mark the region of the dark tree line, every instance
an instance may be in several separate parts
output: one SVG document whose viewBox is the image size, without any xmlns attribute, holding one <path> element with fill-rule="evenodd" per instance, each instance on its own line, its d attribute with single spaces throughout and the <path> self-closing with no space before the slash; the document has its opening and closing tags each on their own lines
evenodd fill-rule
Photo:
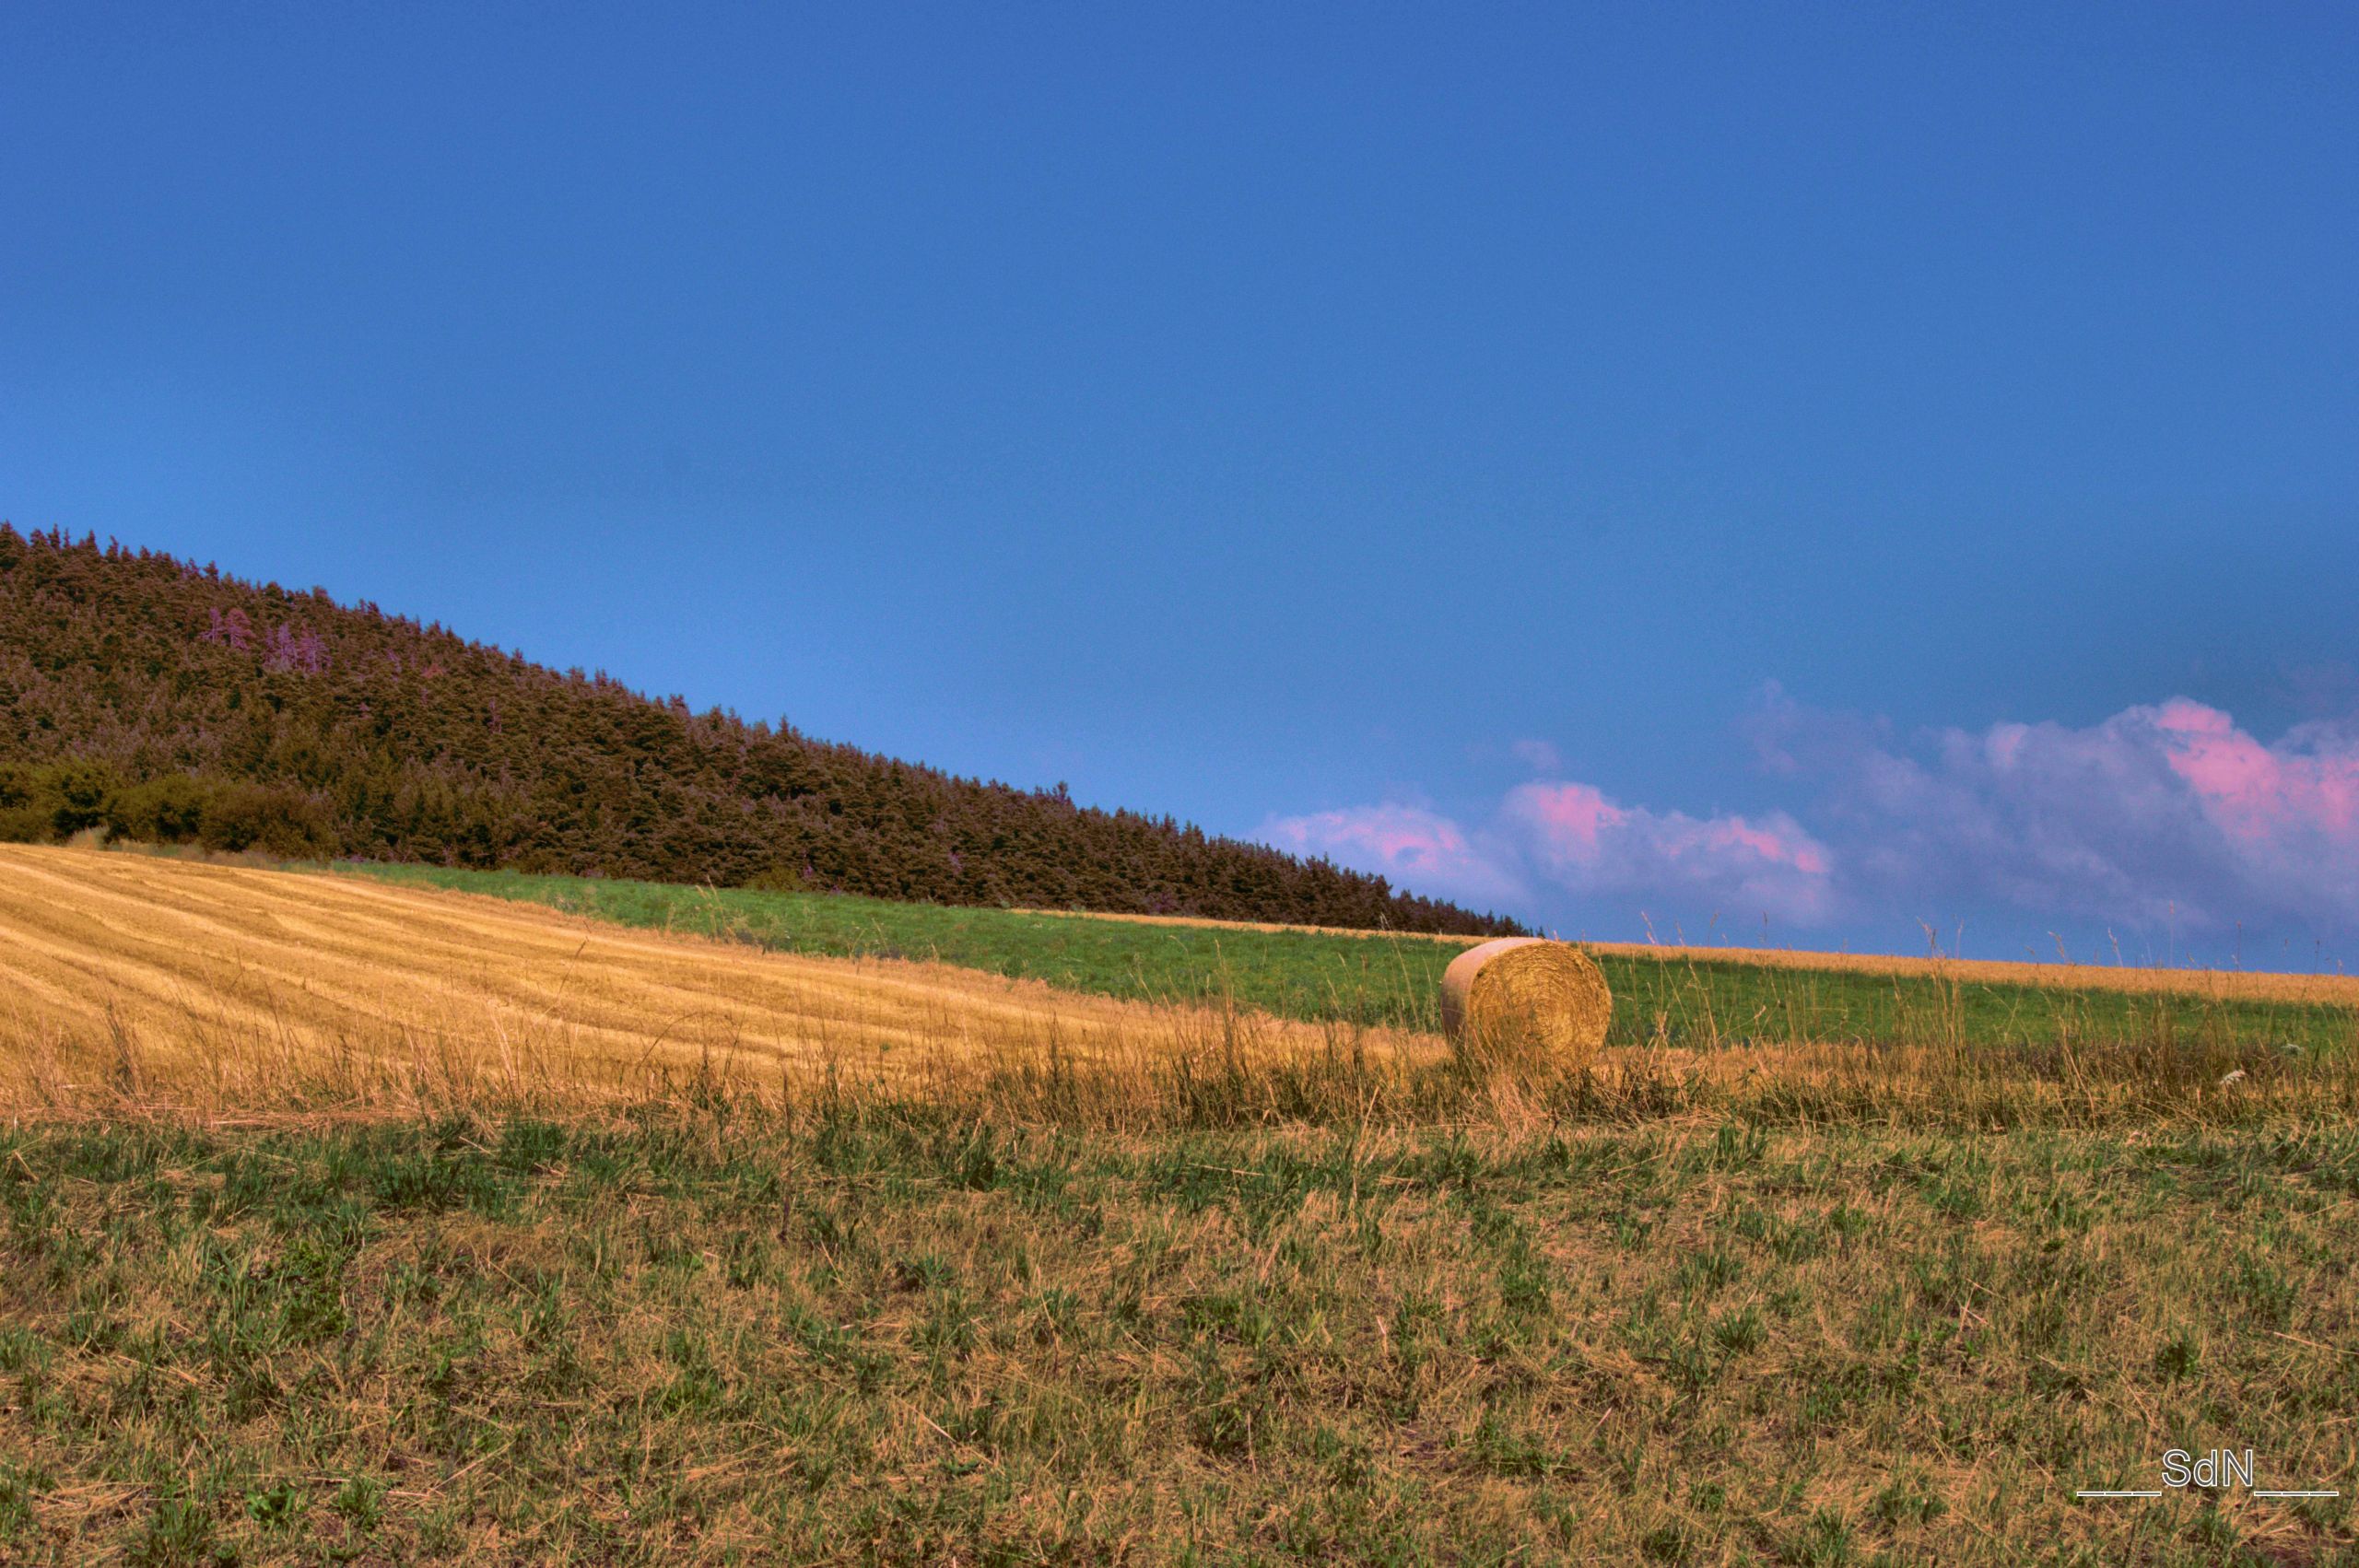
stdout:
<svg viewBox="0 0 2359 1568">
<path fill-rule="evenodd" d="M 735 885 L 797 886 L 945 904 L 1027 906 L 1486 934 L 1520 932 L 1517 922 L 1391 889 L 1386 880 L 1133 813 L 1079 808 L 1064 794 L 968 779 L 726 714 L 642 696 L 601 673 L 557 672 L 364 603 L 339 606 L 325 592 L 252 584 L 167 556 L 0 526 L 0 839 L 59 838 L 93 826 L 155 842 Z"/>
</svg>

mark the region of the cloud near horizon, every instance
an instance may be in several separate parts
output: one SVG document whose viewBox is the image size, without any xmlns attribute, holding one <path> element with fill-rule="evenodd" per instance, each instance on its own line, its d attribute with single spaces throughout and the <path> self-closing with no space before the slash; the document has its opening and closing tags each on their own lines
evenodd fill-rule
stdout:
<svg viewBox="0 0 2359 1568">
<path fill-rule="evenodd" d="M 1529 885 L 1493 852 L 1477 847 L 1456 823 L 1417 805 L 1388 803 L 1269 820 L 1259 834 L 1262 841 L 1297 853 L 1325 857 L 1344 865 L 1384 873 L 1398 884 L 1417 891 L 1447 890 L 1446 896 L 1488 905 L 1508 903 L 1531 896 Z"/>
<path fill-rule="evenodd" d="M 1832 893 L 1828 850 L 1784 813 L 1700 818 L 1619 804 L 1587 784 L 1537 780 L 1509 791 L 1489 823 L 1472 829 L 1422 806 L 1390 803 L 1270 820 L 1260 836 L 1273 845 L 1385 874 L 1402 886 L 1489 907 L 1528 904 L 1561 893 L 1621 901 L 1643 909 L 1651 898 L 1665 913 L 1700 902 L 1811 923 L 1824 917 Z"/>
<path fill-rule="evenodd" d="M 1942 729 L 1897 745 L 1880 723 L 1794 704 L 1773 688 L 1751 731 L 1759 763 L 1805 802 L 1786 810 L 1697 816 L 1618 802 L 1587 782 L 1547 778 L 1511 788 L 1483 821 L 1468 825 L 1420 805 L 1390 803 L 1270 819 L 1261 834 L 1269 842 L 1386 875 L 1412 889 L 1492 907 L 1533 907 L 1616 919 L 1771 920 L 1809 928 L 1846 921 L 1942 923 L 1971 911 L 2119 924 L 2131 930 L 2359 931 L 2359 725 L 2341 720 L 2300 724 L 2268 744 L 2237 727 L 2229 713 L 2184 697 L 2128 708 L 2094 725 L 2000 723 L 1979 731 Z"/>
</svg>

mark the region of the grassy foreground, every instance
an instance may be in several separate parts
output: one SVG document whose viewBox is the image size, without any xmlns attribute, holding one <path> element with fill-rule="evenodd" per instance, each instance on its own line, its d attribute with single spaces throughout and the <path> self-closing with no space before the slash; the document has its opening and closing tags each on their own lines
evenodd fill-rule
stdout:
<svg viewBox="0 0 2359 1568">
<path fill-rule="evenodd" d="M 1233 1009 L 1154 1008 L 1030 987 L 1039 1004 L 1124 1012 L 1105 1051 L 1077 1052 L 1074 1019 L 899 1076 L 775 1071 L 757 1013 L 882 1027 L 841 991 L 909 990 L 917 1031 L 965 1036 L 1025 1000 L 986 976 L 804 960 L 602 931 L 534 909 L 340 881 L 47 852 L 15 855 L 16 903 L 0 896 L 0 1062 L 24 1056 L 0 1101 L 0 1562 L 2359 1562 L 2359 1064 L 2342 1012 L 2236 1013 L 2227 1002 L 2017 986 L 2005 1013 L 1954 974 L 1847 976 L 1615 956 L 1624 1006 L 1655 976 L 1672 1006 L 1580 1072 L 1526 1059 L 1478 1067 L 1334 1016 L 1312 1028 Z M 1147 976 L 1166 927 L 876 905 L 876 920 L 960 921 L 973 953 L 1033 963 L 1067 937 L 1122 942 Z M 729 923 L 812 913 L 678 890 L 574 884 L 644 902 L 634 922 L 791 946 L 813 929 Z M 2075 1488 L 2159 1486 L 2170 1449 L 2254 1451 L 2256 1487 L 2340 1490 L 2339 1499 L 2265 1500 L 2244 1486 L 2085 1503 Z M 1262 958 L 1273 995 L 1327 964 L 1448 946 L 1313 935 L 1302 949 L 1223 930 L 1195 935 Z M 1869 984 L 1896 999 L 1886 1028 L 1793 1038 L 1820 984 Z M 730 1015 L 687 1055 L 658 1060 L 692 1006 Z M 602 1029 L 634 1043 L 628 1072 L 589 1069 Z M 1326 1006 L 1409 1005 L 1374 980 Z M 420 1048 L 372 1050 L 354 1008 Z M 1748 995 L 1790 1035 L 1730 1024 Z"/>
<path fill-rule="evenodd" d="M 721 1105 L 599 1120 L 481 1117 L 213 1127 L 133 1121 L 22 1128 L 0 1136 L 0 1554 L 8 1562 L 2353 1562 L 2359 1300 L 2351 1277 L 2359 1132 L 2203 1126 L 1970 1134 L 1638 1120 L 1449 1130 L 1337 1126 L 1123 1134 L 840 1104 L 750 1119 Z M 2237 1491 L 2081 1504 L 2074 1488 L 2153 1486 L 2165 1449 L 2250 1448 L 2261 1488 L 2341 1488 L 2341 1501 L 2273 1504 Z"/>
<path fill-rule="evenodd" d="M 1433 1030 L 1440 971 L 1472 942 L 1179 925 L 911 904 L 839 895 L 721 889 L 405 865 L 346 863 L 335 869 L 404 884 L 437 886 L 533 902 L 634 926 L 708 935 L 801 954 L 923 958 L 1133 1000 L 1229 1002 L 1298 1020 Z M 1622 950 L 1597 953 L 1617 1001 L 1609 1044 L 1694 1047 L 1838 1041 L 2055 1045 L 2196 1041 L 2282 1047 L 2300 1054 L 2349 1047 L 2355 1038 L 2352 1006 L 2227 992 L 2210 995 L 2116 988 L 2102 966 L 2089 966 L 2085 982 L 2041 985 L 1989 981 L 1932 964 L 1914 976 L 1846 968 L 1840 954 L 1813 969 Z"/>
</svg>

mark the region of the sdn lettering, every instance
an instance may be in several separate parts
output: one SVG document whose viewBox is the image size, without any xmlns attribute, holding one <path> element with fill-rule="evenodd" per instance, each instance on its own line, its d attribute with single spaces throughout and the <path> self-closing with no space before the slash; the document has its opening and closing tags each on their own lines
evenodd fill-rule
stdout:
<svg viewBox="0 0 2359 1568">
<path fill-rule="evenodd" d="M 2236 1484 L 2250 1490 L 2255 1471 L 2255 1451 L 2249 1447 L 2239 1454 L 2224 1450 L 2212 1450 L 2198 1457 L 2184 1450 L 2172 1449 L 2164 1456 L 2161 1477 L 2166 1486 L 2178 1490 L 2191 1485 L 2201 1488 L 2225 1488 Z"/>
</svg>

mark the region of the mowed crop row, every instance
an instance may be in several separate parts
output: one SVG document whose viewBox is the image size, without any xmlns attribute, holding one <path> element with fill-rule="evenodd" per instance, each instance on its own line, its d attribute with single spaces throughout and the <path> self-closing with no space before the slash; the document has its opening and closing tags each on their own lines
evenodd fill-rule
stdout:
<svg viewBox="0 0 2359 1568">
<path fill-rule="evenodd" d="M 535 906 L 370 882 L 100 851 L 0 846 L 0 1066 L 17 1094 L 71 1092 L 102 1080 L 126 1094 L 166 1082 L 239 1096 L 296 1077 L 377 1082 L 644 1087 L 651 1074 L 720 1075 L 741 1084 L 816 1075 L 902 1081 L 944 1068 L 1097 1060 L 1205 1045 L 1272 1058 L 1322 1048 L 1329 1037 L 1311 1026 L 1120 1001 L 935 964 L 797 956 L 590 921 Z M 1358 1038 L 1359 1050 L 1438 1055 L 1439 1042 L 1389 1034 Z"/>
</svg>

